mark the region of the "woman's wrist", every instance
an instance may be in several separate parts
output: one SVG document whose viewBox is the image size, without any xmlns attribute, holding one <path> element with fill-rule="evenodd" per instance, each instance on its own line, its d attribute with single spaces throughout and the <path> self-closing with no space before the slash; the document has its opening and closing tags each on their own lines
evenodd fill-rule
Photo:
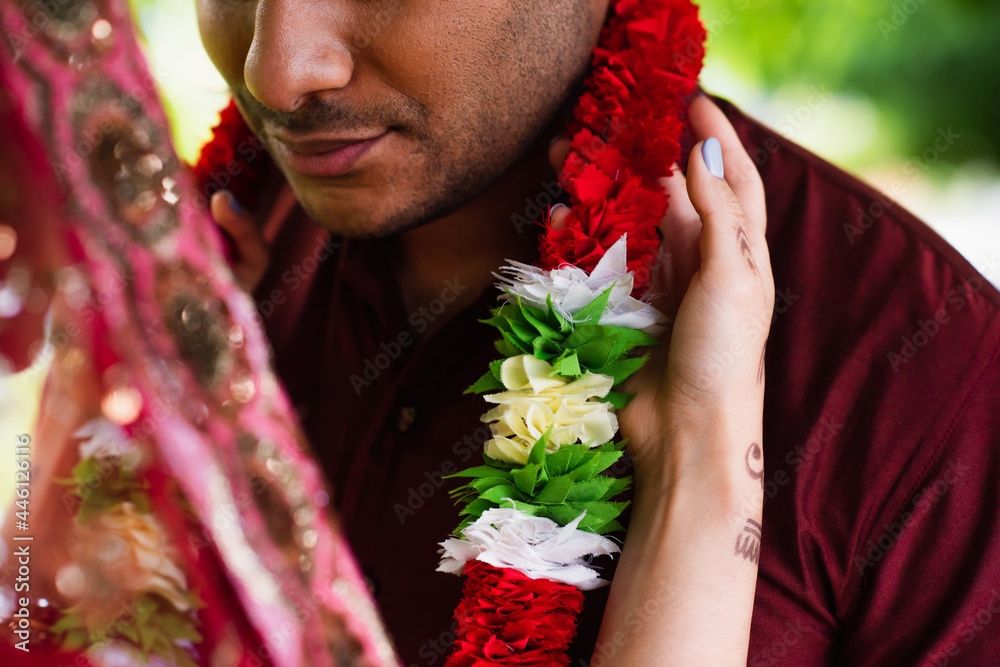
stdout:
<svg viewBox="0 0 1000 667">
<path fill-rule="evenodd" d="M 714 414 L 702 413 L 701 417 L 669 420 L 676 427 L 659 435 L 657 441 L 642 448 L 643 456 L 633 456 L 636 493 L 657 499 L 657 503 L 668 503 L 676 493 L 691 493 L 699 495 L 711 492 L 721 501 L 743 507 L 747 498 L 761 497 L 763 470 L 762 411 L 759 405 L 751 405 L 742 411 L 738 406 Z"/>
<path fill-rule="evenodd" d="M 599 647 L 612 658 L 599 664 L 745 664 L 760 545 L 759 537 L 763 495 L 760 481 L 749 476 L 738 453 L 738 447 L 725 445 L 741 433 L 726 420 L 665 439 L 657 444 L 662 455 L 647 457 L 635 470 L 636 488 L 630 524 L 609 600 L 611 615 L 602 627 Z M 656 619 L 656 632 L 647 632 L 642 624 L 627 623 L 631 609 L 653 610 L 649 619 Z M 656 466 L 661 462 L 672 461 L 681 450 L 684 466 Z"/>
</svg>

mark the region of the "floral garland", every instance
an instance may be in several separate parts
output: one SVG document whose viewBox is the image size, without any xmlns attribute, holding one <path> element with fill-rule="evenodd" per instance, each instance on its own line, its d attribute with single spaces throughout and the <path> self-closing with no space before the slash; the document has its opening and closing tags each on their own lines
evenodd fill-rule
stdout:
<svg viewBox="0 0 1000 667">
<path fill-rule="evenodd" d="M 624 442 L 613 441 L 619 429 L 616 414 L 632 397 L 616 389 L 647 361 L 636 349 L 657 344 L 665 317 L 644 300 L 661 240 L 658 227 L 667 209 L 667 197 L 658 181 L 680 157 L 682 97 L 694 91 L 704 56 L 705 29 L 691 0 L 616 0 L 594 54 L 591 72 L 567 130 L 572 146 L 560 176 L 560 185 L 569 193 L 571 208 L 564 227 L 555 229 L 546 211 L 537 267 L 512 261 L 497 276 L 503 302 L 486 322 L 500 331 L 496 347 L 501 356 L 470 389 L 495 407 L 482 416 L 494 436 L 485 444 L 484 464 L 452 475 L 466 482 L 451 493 L 462 507 L 457 536 L 442 542 L 440 571 L 467 576 L 463 599 L 456 609 L 457 639 L 446 667 L 493 665 L 569 665 L 568 649 L 583 602 L 582 592 L 608 584 L 589 563 L 593 556 L 616 554 L 619 545 L 604 535 L 623 529 L 617 519 L 628 503 L 615 500 L 632 482 L 602 474 L 623 456 Z M 213 148 L 213 143 L 247 141 L 248 129 L 231 104 L 196 169 L 203 192 L 215 175 L 232 168 L 234 150 Z M 255 191 L 244 178 L 242 191 Z"/>
<path fill-rule="evenodd" d="M 73 436 L 83 439 L 80 445 L 80 461 L 63 483 L 70 487 L 75 507 L 72 560 L 57 571 L 55 581 L 57 590 L 76 604 L 59 611 L 59 618 L 49 629 L 65 651 L 86 650 L 91 657 L 115 655 L 129 663 L 148 664 L 154 656 L 178 667 L 195 667 L 196 644 L 202 640 L 196 611 L 203 605 L 196 592 L 191 592 L 165 529 L 153 515 L 148 491 L 151 486 L 144 473 L 149 463 L 142 447 L 118 425 L 99 416 L 78 429 Z"/>
<path fill-rule="evenodd" d="M 624 442 L 613 442 L 618 426 L 615 414 L 632 397 L 614 390 L 649 358 L 632 354 L 637 347 L 657 344 L 664 317 L 641 298 L 649 288 L 652 264 L 660 247 L 659 224 L 667 209 L 667 197 L 658 182 L 680 156 L 682 97 L 695 89 L 704 54 L 705 31 L 690 0 L 618 0 L 594 55 L 593 68 L 570 125 L 571 150 L 560 175 L 560 184 L 570 195 L 571 209 L 564 227 L 555 230 L 548 215 L 537 268 L 512 261 L 499 277 L 504 302 L 487 322 L 502 334 L 495 346 L 502 356 L 469 391 L 485 394 L 485 401 L 498 405 L 483 416 L 494 436 L 486 445 L 483 465 L 453 475 L 469 481 L 453 493 L 463 506 L 459 537 L 442 542 L 441 571 L 467 575 L 463 600 L 456 609 L 457 639 L 446 667 L 493 665 L 566 665 L 585 591 L 607 584 L 589 563 L 593 556 L 617 553 L 618 544 L 601 535 L 622 529 L 617 519 L 626 504 L 614 500 L 631 482 L 601 474 L 621 457 Z"/>
</svg>

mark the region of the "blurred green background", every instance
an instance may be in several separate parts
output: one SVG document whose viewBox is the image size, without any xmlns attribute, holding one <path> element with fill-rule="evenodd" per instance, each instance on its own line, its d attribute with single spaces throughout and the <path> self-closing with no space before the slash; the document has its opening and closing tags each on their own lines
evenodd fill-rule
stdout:
<svg viewBox="0 0 1000 667">
<path fill-rule="evenodd" d="M 896 182 L 896 199 L 936 228 L 995 282 L 1000 282 L 1000 72 L 1000 0 L 702 0 L 702 17 L 711 35 L 703 80 L 707 90 L 732 100 L 750 114 L 808 148 L 887 191 Z M 151 62 L 164 91 L 181 155 L 192 160 L 227 98 L 225 88 L 200 46 L 192 1 L 132 0 L 147 40 Z M 931 149 L 940 130 L 961 136 L 935 159 Z"/>
</svg>

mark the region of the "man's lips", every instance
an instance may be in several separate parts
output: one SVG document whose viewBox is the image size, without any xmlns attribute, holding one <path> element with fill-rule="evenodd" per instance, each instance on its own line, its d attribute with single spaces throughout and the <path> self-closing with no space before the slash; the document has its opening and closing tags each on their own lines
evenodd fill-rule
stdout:
<svg viewBox="0 0 1000 667">
<path fill-rule="evenodd" d="M 353 137 L 338 137 L 327 135 L 309 135 L 300 137 L 279 133 L 272 134 L 275 140 L 273 144 L 285 164 L 294 171 L 305 176 L 320 177 L 331 177 L 343 174 L 353 168 L 360 158 L 384 138 L 389 132 L 385 130 L 379 134 Z"/>
</svg>

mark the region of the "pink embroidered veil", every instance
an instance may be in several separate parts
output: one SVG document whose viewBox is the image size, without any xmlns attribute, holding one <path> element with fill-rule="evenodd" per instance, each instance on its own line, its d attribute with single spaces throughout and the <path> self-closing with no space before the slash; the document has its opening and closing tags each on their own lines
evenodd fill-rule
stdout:
<svg viewBox="0 0 1000 667">
<path fill-rule="evenodd" d="M 94 416 L 109 419 L 140 444 L 151 462 L 146 476 L 153 515 L 164 526 L 187 582 L 206 604 L 197 611 L 203 640 L 190 647 L 198 665 L 398 665 L 368 593 L 328 506 L 329 496 L 288 401 L 269 366 L 268 348 L 250 298 L 235 286 L 217 230 L 207 211 L 196 206 L 191 176 L 172 150 L 166 119 L 138 47 L 125 0 L 0 0 L 4 37 L 0 65 L 0 228 L 10 253 L 0 253 L 0 352 L 19 370 L 45 349 L 52 355 L 40 417 L 31 437 L 30 523 L 17 531 L 8 519 L 4 542 L 32 548 L 32 597 L 37 618 L 41 597 L 57 596 L 51 580 L 59 562 L 74 553 L 66 538 L 75 509 L 60 481 L 79 462 L 77 427 Z M 2 664 L 44 664 L 44 634 L 34 633 L 30 655 L 0 641 Z M 101 655 L 90 652 L 73 664 L 101 664 Z M 47 318 L 49 347 L 42 346 Z"/>
</svg>

